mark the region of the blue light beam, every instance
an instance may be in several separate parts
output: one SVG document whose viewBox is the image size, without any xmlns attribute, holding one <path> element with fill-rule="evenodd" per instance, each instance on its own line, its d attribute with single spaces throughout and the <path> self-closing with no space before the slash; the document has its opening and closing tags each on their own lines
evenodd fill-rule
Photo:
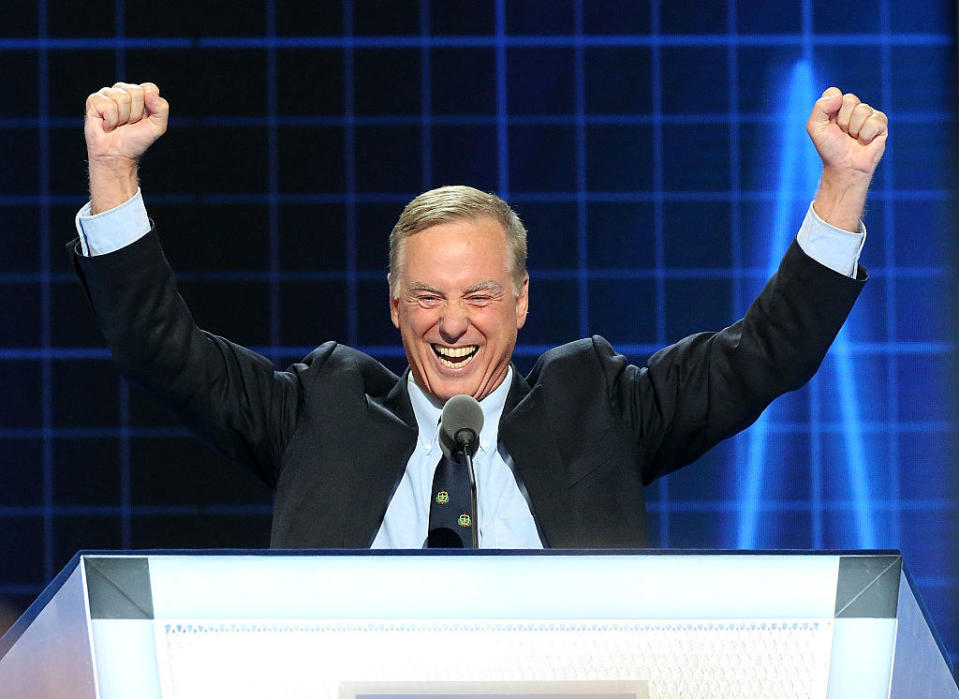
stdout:
<svg viewBox="0 0 959 699">
<path fill-rule="evenodd" d="M 794 66 L 785 95 L 786 109 L 782 119 L 784 139 L 782 145 L 776 201 L 767 265 L 767 277 L 772 276 L 792 239 L 791 215 L 799 197 L 805 197 L 817 188 L 819 163 L 814 149 L 806 139 L 805 124 L 809 109 L 817 97 L 810 63 L 802 59 Z M 876 541 L 868 483 L 866 477 L 866 459 L 846 329 L 837 338 L 829 356 L 835 361 L 839 390 L 844 442 L 855 510 L 857 545 L 862 548 L 876 548 Z M 740 512 L 737 546 L 742 549 L 756 548 L 758 537 L 759 505 L 763 485 L 767 477 L 765 468 L 769 427 L 769 409 L 749 429 L 746 476 L 740 499 Z"/>
</svg>

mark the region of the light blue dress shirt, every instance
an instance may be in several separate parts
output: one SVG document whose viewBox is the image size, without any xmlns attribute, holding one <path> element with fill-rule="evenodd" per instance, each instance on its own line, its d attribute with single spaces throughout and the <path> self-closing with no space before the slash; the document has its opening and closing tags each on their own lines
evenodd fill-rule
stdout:
<svg viewBox="0 0 959 699">
<path fill-rule="evenodd" d="M 512 379 L 512 367 L 505 380 L 480 403 L 484 413 L 484 423 L 474 464 L 477 482 L 479 542 L 482 548 L 543 548 L 525 490 L 515 477 L 511 459 L 498 441 L 498 425 Z M 418 427 L 417 443 L 401 480 L 389 504 L 382 524 L 372 544 L 372 548 L 422 548 L 427 535 L 433 473 L 441 454 L 437 439 L 442 406 L 420 389 L 409 374 L 408 388 Z M 150 230 L 150 224 L 140 190 L 131 199 L 111 210 L 92 216 L 89 202 L 77 213 L 76 222 L 82 254 L 89 256 L 107 254 L 133 243 Z M 861 222 L 858 234 L 842 230 L 823 222 L 810 205 L 796 239 L 805 253 L 820 263 L 845 276 L 854 277 L 867 232 Z"/>
<path fill-rule="evenodd" d="M 498 441 L 499 420 L 512 382 L 512 367 L 506 378 L 489 396 L 479 402 L 485 416 L 474 466 L 477 485 L 477 514 L 479 542 L 481 548 L 543 548 L 530 507 L 511 467 L 512 462 Z M 417 442 L 402 478 L 390 502 L 381 527 L 371 548 L 421 548 L 427 538 L 433 475 L 442 453 L 438 441 L 438 427 L 443 405 L 423 392 L 409 373 L 407 385 L 418 428 Z"/>
</svg>

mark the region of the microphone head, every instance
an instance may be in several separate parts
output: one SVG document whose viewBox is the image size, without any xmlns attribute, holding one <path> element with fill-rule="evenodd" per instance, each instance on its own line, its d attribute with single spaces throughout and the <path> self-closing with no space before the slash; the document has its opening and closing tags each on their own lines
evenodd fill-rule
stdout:
<svg viewBox="0 0 959 699">
<path fill-rule="evenodd" d="M 439 442 L 444 454 L 449 458 L 457 461 L 457 456 L 461 451 L 468 450 L 470 455 L 474 455 L 478 447 L 479 438 L 484 422 L 484 417 L 482 409 L 478 401 L 470 395 L 460 394 L 452 397 L 446 401 L 442 413 L 439 432 Z"/>
</svg>

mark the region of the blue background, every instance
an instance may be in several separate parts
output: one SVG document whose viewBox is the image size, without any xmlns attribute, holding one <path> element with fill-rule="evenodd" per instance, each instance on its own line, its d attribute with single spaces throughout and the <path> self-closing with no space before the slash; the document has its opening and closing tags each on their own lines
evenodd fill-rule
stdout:
<svg viewBox="0 0 959 699">
<path fill-rule="evenodd" d="M 648 490 L 651 537 L 658 546 L 720 548 L 901 548 L 954 659 L 959 643 L 959 494 L 954 421 L 955 261 L 948 195 L 952 184 L 954 9 L 940 0 L 835 3 L 809 0 L 770 4 L 751 0 L 703 3 L 691 14 L 684 3 L 595 0 L 408 0 L 305 3 L 205 1 L 148 3 L 7 0 L 0 38 L 0 236 L 0 599 L 21 611 L 78 548 L 267 546 L 272 495 L 249 474 L 210 453 L 114 371 L 63 250 L 86 194 L 81 117 L 85 95 L 118 79 L 157 82 L 173 106 L 170 131 L 143 160 L 142 188 L 186 297 L 202 327 L 254 347 L 283 367 L 328 338 L 359 346 L 399 371 L 406 363 L 387 314 L 386 236 L 404 203 L 423 189 L 458 182 L 496 191 L 514 205 L 530 230 L 531 314 L 515 358 L 522 370 L 545 348 L 599 331 L 635 362 L 690 332 L 724 327 L 742 314 L 798 226 L 815 190 L 818 164 L 803 130 L 813 100 L 832 83 L 887 111 L 893 133 L 870 195 L 863 258 L 872 278 L 838 341 L 811 385 L 778 401 L 755 427 Z"/>
</svg>

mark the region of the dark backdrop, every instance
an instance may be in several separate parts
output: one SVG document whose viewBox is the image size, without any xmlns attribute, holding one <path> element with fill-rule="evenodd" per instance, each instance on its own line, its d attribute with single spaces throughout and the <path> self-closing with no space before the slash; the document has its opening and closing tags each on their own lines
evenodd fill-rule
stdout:
<svg viewBox="0 0 959 699">
<path fill-rule="evenodd" d="M 532 311 L 516 355 L 522 369 L 544 348 L 599 331 L 635 361 L 692 331 L 723 327 L 741 314 L 797 226 L 816 186 L 815 160 L 802 129 L 813 99 L 833 83 L 886 110 L 894 126 L 865 217 L 870 234 L 862 257 L 872 278 L 844 333 L 810 386 L 780 401 L 756 427 L 649 490 L 652 541 L 668 547 L 821 548 L 900 547 L 953 653 L 959 645 L 956 518 L 959 492 L 950 391 L 954 345 L 953 228 L 946 219 L 952 123 L 953 11 L 944 0 L 851 2 L 808 0 L 770 4 L 754 0 L 690 4 L 593 0 L 516 0 L 287 2 L 6 0 L 0 40 L 0 388 L 0 596 L 21 610 L 78 548 L 266 546 L 272 495 L 248 474 L 213 455 L 115 374 L 63 251 L 86 195 L 81 117 L 85 95 L 116 80 L 157 82 L 173 106 L 172 127 L 142 163 L 143 192 L 191 306 L 202 326 L 260 350 L 282 367 L 328 338 L 359 346 L 399 370 L 405 362 L 387 314 L 386 236 L 404 202 L 425 188 L 458 182 L 496 191 L 513 203 L 529 227 Z"/>
</svg>

